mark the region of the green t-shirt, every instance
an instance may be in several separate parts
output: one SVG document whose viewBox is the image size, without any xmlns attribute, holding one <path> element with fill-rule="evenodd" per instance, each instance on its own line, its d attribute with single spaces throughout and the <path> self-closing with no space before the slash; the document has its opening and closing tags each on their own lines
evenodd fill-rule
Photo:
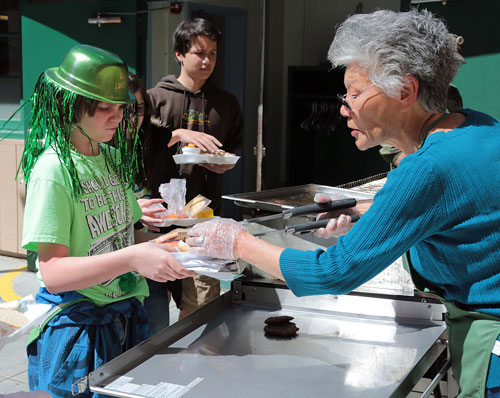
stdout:
<svg viewBox="0 0 500 398">
<path fill-rule="evenodd" d="M 142 214 L 131 187 L 124 192 L 119 177 L 106 163 L 105 155 L 101 152 L 98 156 L 85 156 L 86 160 L 98 181 L 97 182 L 87 166 L 76 153 L 72 152 L 72 158 L 75 164 L 84 192 L 78 199 L 74 197 L 70 176 L 66 168 L 62 166 L 54 150 L 50 148 L 41 155 L 34 167 L 28 184 L 24 218 L 22 246 L 28 250 L 37 251 L 39 242 L 60 244 L 68 247 L 69 257 L 83 257 L 101 254 L 118 250 L 107 197 L 111 198 L 112 206 L 115 211 L 118 234 L 123 248 L 134 243 L 134 233 L 133 224 L 140 219 Z M 129 291 L 122 291 L 118 284 L 118 277 L 97 285 L 77 291 L 89 298 L 97 305 L 101 306 L 120 300 L 135 297 L 142 301 L 149 293 L 146 280 L 141 275 L 136 275 L 137 285 Z M 41 286 L 45 286 L 39 270 L 38 276 Z"/>
</svg>

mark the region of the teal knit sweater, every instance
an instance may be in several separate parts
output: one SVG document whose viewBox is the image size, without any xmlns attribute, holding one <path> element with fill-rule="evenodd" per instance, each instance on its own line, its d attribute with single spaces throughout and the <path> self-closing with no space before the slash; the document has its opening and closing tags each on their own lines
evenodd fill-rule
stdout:
<svg viewBox="0 0 500 398">
<path fill-rule="evenodd" d="M 421 149 L 403 159 L 398 168 L 390 172 L 387 183 L 377 194 L 371 207 L 345 236 L 339 238 L 337 244 L 327 249 L 311 252 L 287 249 L 280 256 L 280 267 L 289 288 L 298 296 L 322 294 L 342 294 L 352 291 L 385 269 L 406 251 L 410 250 L 413 266 L 419 274 L 439 288 L 444 298 L 457 301 L 469 309 L 500 316 L 500 122 L 486 115 L 469 109 L 463 111 L 467 120 L 459 127 L 447 133 L 439 131 L 429 136 Z"/>
</svg>

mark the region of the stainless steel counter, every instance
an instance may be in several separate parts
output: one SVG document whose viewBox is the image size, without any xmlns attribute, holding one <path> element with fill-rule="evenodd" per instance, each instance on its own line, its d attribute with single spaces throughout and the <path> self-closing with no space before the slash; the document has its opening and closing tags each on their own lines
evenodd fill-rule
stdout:
<svg viewBox="0 0 500 398">
<path fill-rule="evenodd" d="M 445 329 L 442 319 L 443 308 L 440 304 L 426 303 L 406 297 L 389 298 L 354 294 L 342 296 L 322 296 L 298 298 L 283 286 L 251 281 L 235 282 L 232 290 L 190 316 L 166 329 L 92 373 L 89 378 L 90 390 L 112 396 L 125 397 L 153 396 L 158 397 L 297 397 L 405 397 L 439 355 L 447 347 L 439 341 Z M 270 337 L 263 330 L 267 316 L 291 315 L 300 330 L 294 338 Z"/>
</svg>

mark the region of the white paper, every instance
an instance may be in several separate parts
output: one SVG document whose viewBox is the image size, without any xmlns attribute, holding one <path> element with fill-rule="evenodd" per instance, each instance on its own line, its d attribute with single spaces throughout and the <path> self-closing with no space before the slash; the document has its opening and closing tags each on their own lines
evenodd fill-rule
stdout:
<svg viewBox="0 0 500 398">
<path fill-rule="evenodd" d="M 132 383 L 133 378 L 124 376 L 119 377 L 109 384 L 104 387 L 107 389 L 120 392 L 133 394 L 135 396 L 140 396 L 154 398 L 179 398 L 201 382 L 203 378 L 198 377 L 186 386 L 169 383 L 161 382 L 156 385 L 139 384 Z"/>
<path fill-rule="evenodd" d="M 234 261 L 223 260 L 205 256 L 194 254 L 187 252 L 176 252 L 171 253 L 184 267 L 202 275 L 210 276 L 210 277 L 225 281 L 232 280 L 241 273 L 238 264 Z"/>
</svg>

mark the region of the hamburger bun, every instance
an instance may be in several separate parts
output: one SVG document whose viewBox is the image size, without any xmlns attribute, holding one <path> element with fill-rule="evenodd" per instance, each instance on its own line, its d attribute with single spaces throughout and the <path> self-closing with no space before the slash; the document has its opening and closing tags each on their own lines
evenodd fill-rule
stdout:
<svg viewBox="0 0 500 398">
<path fill-rule="evenodd" d="M 184 213 L 190 218 L 194 218 L 209 205 L 210 201 L 202 195 L 198 195 L 192 199 L 185 205 L 184 209 Z"/>
<path fill-rule="evenodd" d="M 171 241 L 163 242 L 160 244 L 166 246 L 168 251 L 177 252 L 179 251 L 184 252 L 188 252 L 190 248 L 191 247 L 184 242 L 185 241 L 179 240 L 173 240 Z"/>
<path fill-rule="evenodd" d="M 173 230 L 154 239 L 154 243 L 163 244 L 161 243 L 166 243 L 170 241 L 175 241 L 185 239 L 187 236 L 187 230 L 182 228 L 178 228 Z"/>
</svg>

